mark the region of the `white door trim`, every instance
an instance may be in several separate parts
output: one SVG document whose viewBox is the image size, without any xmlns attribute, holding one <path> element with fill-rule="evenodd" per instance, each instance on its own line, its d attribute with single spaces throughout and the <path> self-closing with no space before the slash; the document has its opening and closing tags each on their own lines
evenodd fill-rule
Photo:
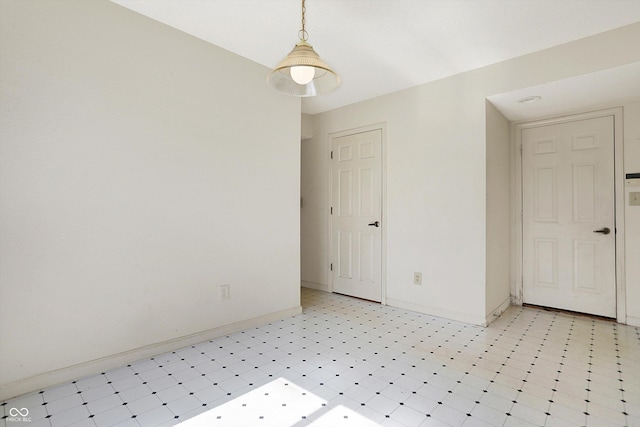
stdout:
<svg viewBox="0 0 640 427">
<path fill-rule="evenodd" d="M 384 122 L 327 134 L 326 153 L 326 158 L 330 159 L 332 148 L 332 140 L 336 138 L 377 130 L 381 131 L 381 194 L 381 206 L 382 214 L 380 231 L 381 233 L 381 304 L 386 306 L 387 262 L 387 252 L 386 243 L 387 231 L 386 222 L 387 218 L 386 199 L 386 154 L 387 124 Z M 329 165 L 327 176 L 327 180 L 329 190 L 327 193 L 327 220 L 328 226 L 327 245 L 327 249 L 329 264 L 333 259 L 333 239 L 332 221 L 330 209 L 333 201 L 333 188 L 332 181 L 333 169 L 332 162 L 329 160 Z M 333 293 L 333 275 L 329 265 L 327 266 L 328 276 L 328 291 Z"/>
<path fill-rule="evenodd" d="M 512 188 L 512 253 L 514 264 L 512 271 L 512 302 L 517 305 L 522 305 L 523 287 L 523 229 L 522 212 L 523 208 L 522 191 L 522 159 L 521 150 L 522 144 L 521 135 L 523 129 L 556 124 L 586 119 L 613 116 L 614 120 L 614 158 L 615 210 L 616 292 L 616 319 L 618 323 L 626 323 L 626 304 L 624 234 L 624 184 L 623 151 L 623 107 L 607 109 L 527 122 L 516 122 L 511 124 L 511 138 L 513 142 L 511 146 L 512 180 L 515 184 Z"/>
</svg>

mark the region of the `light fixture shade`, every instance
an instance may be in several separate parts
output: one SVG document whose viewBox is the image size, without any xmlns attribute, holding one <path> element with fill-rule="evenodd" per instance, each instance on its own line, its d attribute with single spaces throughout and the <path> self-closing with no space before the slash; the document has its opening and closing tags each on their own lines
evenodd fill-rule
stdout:
<svg viewBox="0 0 640 427">
<path fill-rule="evenodd" d="M 270 72 L 267 78 L 267 82 L 270 86 L 283 93 L 294 96 L 303 97 L 309 97 L 328 93 L 336 89 L 340 85 L 340 80 L 337 74 L 325 63 L 321 60 L 319 56 L 306 41 L 301 40 L 280 64 Z M 313 78 L 307 84 L 298 84 L 292 77 L 291 69 L 298 66 L 302 66 L 313 67 L 315 72 Z"/>
</svg>

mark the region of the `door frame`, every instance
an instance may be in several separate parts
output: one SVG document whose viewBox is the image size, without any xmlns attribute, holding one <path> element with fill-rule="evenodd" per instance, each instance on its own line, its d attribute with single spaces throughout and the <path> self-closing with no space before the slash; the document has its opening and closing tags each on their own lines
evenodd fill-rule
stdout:
<svg viewBox="0 0 640 427">
<path fill-rule="evenodd" d="M 381 224 L 380 228 L 381 238 L 381 304 L 386 306 L 387 264 L 387 254 L 386 241 L 387 233 L 386 220 L 387 216 L 386 201 L 386 152 L 387 126 L 386 122 L 374 124 L 331 133 L 327 135 L 327 158 L 329 162 L 327 182 L 328 182 L 327 217 L 328 228 L 327 243 L 328 263 L 327 267 L 328 277 L 328 291 L 333 294 L 333 273 L 330 266 L 333 262 L 333 236 L 332 217 L 330 209 L 333 202 L 333 163 L 331 159 L 331 153 L 333 146 L 333 139 L 376 130 L 381 130 L 381 216 L 380 220 Z"/>
<path fill-rule="evenodd" d="M 512 254 L 514 262 L 512 270 L 511 287 L 512 303 L 516 305 L 523 305 L 523 236 L 522 145 L 522 130 L 529 128 L 558 124 L 581 120 L 613 116 L 614 122 L 614 206 L 615 270 L 616 302 L 616 319 L 618 323 L 626 323 L 626 303 L 624 235 L 624 200 L 623 135 L 623 107 L 615 107 L 606 109 L 529 121 L 521 121 L 512 123 L 510 127 L 511 141 L 512 180 L 514 184 L 512 188 Z"/>
</svg>

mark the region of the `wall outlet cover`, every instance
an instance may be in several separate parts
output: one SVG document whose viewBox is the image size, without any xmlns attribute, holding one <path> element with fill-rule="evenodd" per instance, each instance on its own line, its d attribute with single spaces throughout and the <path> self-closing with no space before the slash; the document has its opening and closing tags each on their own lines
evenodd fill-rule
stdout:
<svg viewBox="0 0 640 427">
<path fill-rule="evenodd" d="M 414 284 L 417 285 L 422 285 L 422 273 L 420 272 L 414 272 Z"/>
<path fill-rule="evenodd" d="M 226 284 L 222 284 L 224 285 L 220 285 L 220 301 L 230 300 L 230 285 Z"/>
</svg>

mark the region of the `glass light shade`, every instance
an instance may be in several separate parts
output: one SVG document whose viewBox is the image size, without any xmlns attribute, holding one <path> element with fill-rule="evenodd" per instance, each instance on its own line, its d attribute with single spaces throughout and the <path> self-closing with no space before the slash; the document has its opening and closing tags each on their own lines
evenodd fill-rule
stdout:
<svg viewBox="0 0 640 427">
<path fill-rule="evenodd" d="M 301 40 L 287 56 L 267 77 L 267 83 L 272 87 L 279 91 L 292 96 L 307 97 L 328 93 L 336 89 L 340 83 L 339 77 L 327 64 L 322 61 L 318 55 L 306 41 Z M 297 74 L 299 70 L 291 70 L 303 67 L 313 69 L 313 77 L 305 83 L 301 78 L 298 83 L 292 75 Z"/>
</svg>

